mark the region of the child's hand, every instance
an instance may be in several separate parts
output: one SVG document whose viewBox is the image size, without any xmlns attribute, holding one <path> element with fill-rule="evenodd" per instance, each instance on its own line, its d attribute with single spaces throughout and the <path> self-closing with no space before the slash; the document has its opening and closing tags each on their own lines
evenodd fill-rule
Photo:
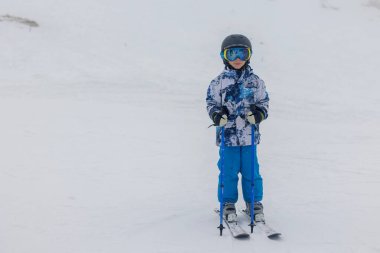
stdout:
<svg viewBox="0 0 380 253">
<path fill-rule="evenodd" d="M 227 115 L 222 113 L 223 112 L 218 112 L 220 113 L 214 113 L 213 117 L 213 121 L 216 127 L 217 126 L 224 127 L 222 126 L 226 125 L 227 121 Z"/>
<path fill-rule="evenodd" d="M 219 126 L 222 127 L 227 124 L 228 120 L 228 118 L 229 112 L 227 107 L 225 106 L 223 106 L 219 112 L 214 112 L 212 116 L 212 120 L 213 120 L 215 126 Z"/>
<path fill-rule="evenodd" d="M 258 110 L 257 109 L 255 105 L 251 105 L 250 107 L 250 111 L 247 113 L 246 117 L 250 124 L 258 124 L 264 119 L 264 115 Z"/>
</svg>

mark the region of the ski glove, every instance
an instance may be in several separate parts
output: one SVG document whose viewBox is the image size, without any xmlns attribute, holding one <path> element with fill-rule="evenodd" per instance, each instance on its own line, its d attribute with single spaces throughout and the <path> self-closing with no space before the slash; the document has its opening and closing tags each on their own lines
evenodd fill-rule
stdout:
<svg viewBox="0 0 380 253">
<path fill-rule="evenodd" d="M 250 124 L 258 124 L 263 120 L 265 119 L 265 115 L 260 108 L 255 106 L 256 105 L 250 105 L 250 111 L 248 112 L 246 117 Z"/>
<path fill-rule="evenodd" d="M 225 107 L 223 107 L 221 111 L 217 112 L 214 112 L 212 116 L 212 119 L 215 125 L 215 126 L 219 126 L 222 127 L 227 124 L 228 118 L 228 109 Z"/>
</svg>

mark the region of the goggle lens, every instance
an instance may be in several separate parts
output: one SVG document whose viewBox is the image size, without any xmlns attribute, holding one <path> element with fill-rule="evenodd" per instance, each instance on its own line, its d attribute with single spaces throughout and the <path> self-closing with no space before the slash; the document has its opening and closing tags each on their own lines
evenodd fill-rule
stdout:
<svg viewBox="0 0 380 253">
<path fill-rule="evenodd" d="M 251 56 L 251 52 L 250 48 L 246 48 L 243 47 L 239 48 L 228 48 L 223 51 L 224 60 L 225 59 L 228 61 L 234 61 L 238 58 L 243 61 L 247 61 Z"/>
</svg>

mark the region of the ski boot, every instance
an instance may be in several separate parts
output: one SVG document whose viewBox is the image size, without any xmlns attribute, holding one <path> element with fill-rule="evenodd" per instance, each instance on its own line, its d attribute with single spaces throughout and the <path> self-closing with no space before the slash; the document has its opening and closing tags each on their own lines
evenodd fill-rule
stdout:
<svg viewBox="0 0 380 253">
<path fill-rule="evenodd" d="M 223 208 L 223 213 L 225 218 L 227 222 L 231 223 L 233 222 L 237 222 L 237 218 L 236 209 L 234 203 L 224 203 Z"/>
<path fill-rule="evenodd" d="M 254 202 L 254 221 L 256 222 L 260 222 L 265 223 L 265 220 L 263 210 L 263 206 L 261 202 Z M 246 208 L 245 212 L 250 216 L 251 212 L 250 213 L 251 207 L 251 203 L 246 202 Z"/>
</svg>

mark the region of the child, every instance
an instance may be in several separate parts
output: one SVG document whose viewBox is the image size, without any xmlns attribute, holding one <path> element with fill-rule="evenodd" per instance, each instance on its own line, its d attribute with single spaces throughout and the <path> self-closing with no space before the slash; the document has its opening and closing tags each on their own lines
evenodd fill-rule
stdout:
<svg viewBox="0 0 380 253">
<path fill-rule="evenodd" d="M 250 213 L 251 199 L 251 177 L 252 169 L 251 165 L 253 156 L 255 156 L 254 179 L 254 220 L 264 222 L 263 206 L 260 201 L 262 200 L 263 196 L 262 178 L 259 172 L 259 165 L 257 161 L 257 154 L 252 154 L 251 144 L 251 128 L 255 126 L 255 144 L 260 143 L 259 123 L 268 117 L 268 108 L 269 98 L 263 81 L 258 76 L 254 74 L 252 69 L 249 65 L 252 52 L 252 48 L 251 43 L 247 37 L 238 34 L 234 34 L 226 37 L 222 43 L 220 54 L 223 60 L 225 67 L 224 71 L 211 82 L 207 91 L 207 110 L 217 129 L 217 137 L 216 143 L 220 147 L 222 127 L 224 127 L 224 182 L 223 200 L 221 194 L 221 178 L 219 174 L 218 195 L 219 202 L 223 203 L 223 211 L 228 221 L 236 221 L 237 216 L 235 206 L 238 199 L 238 173 L 242 174 L 242 187 L 243 197 L 247 207 L 247 212 Z M 222 153 L 219 149 L 220 158 L 218 163 L 219 171 L 222 165 Z"/>
</svg>

